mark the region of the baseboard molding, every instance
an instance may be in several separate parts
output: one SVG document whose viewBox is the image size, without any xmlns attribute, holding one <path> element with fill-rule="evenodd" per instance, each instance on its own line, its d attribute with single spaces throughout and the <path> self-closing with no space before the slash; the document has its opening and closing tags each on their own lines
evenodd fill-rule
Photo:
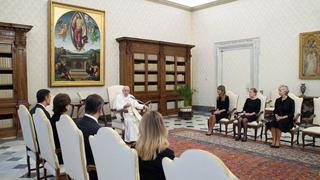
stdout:
<svg viewBox="0 0 320 180">
<path fill-rule="evenodd" d="M 209 112 L 210 112 L 211 109 L 213 109 L 213 106 L 205 106 L 197 105 L 193 105 L 192 107 L 194 111 Z"/>
</svg>

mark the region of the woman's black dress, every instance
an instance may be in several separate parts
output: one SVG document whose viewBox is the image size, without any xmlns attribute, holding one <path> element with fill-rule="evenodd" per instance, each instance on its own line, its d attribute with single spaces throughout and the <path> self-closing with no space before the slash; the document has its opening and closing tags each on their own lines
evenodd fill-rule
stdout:
<svg viewBox="0 0 320 180">
<path fill-rule="evenodd" d="M 224 109 L 227 111 L 222 112 L 219 114 L 215 114 L 216 120 L 218 122 L 223 118 L 227 118 L 228 114 L 229 106 L 229 97 L 227 96 L 226 95 L 224 101 L 219 97 L 217 100 L 217 109 L 221 110 Z"/>
<path fill-rule="evenodd" d="M 289 96 L 284 100 L 283 101 L 281 97 L 276 100 L 275 105 L 274 114 L 279 116 L 283 116 L 287 115 L 288 117 L 288 118 L 278 121 L 275 119 L 274 119 L 270 122 L 266 123 L 267 128 L 278 128 L 283 132 L 288 132 L 292 129 L 294 125 L 293 118 L 294 118 L 295 106 L 294 100 L 292 99 Z"/>
<path fill-rule="evenodd" d="M 256 121 L 257 116 L 255 116 L 259 113 L 261 106 L 261 100 L 259 98 L 253 99 L 247 98 L 243 108 L 243 112 L 244 111 L 247 113 L 251 113 L 255 112 L 257 114 L 249 116 L 243 116 L 248 119 L 248 122 L 251 122 Z"/>
</svg>

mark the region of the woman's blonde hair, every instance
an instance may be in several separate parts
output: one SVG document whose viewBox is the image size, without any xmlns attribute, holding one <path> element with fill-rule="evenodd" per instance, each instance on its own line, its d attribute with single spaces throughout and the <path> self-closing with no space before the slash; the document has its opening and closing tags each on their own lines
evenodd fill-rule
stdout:
<svg viewBox="0 0 320 180">
<path fill-rule="evenodd" d="M 288 95 L 289 93 L 289 89 L 287 85 L 280 85 L 278 89 L 280 91 L 282 87 L 284 89 L 285 93 L 285 95 Z"/>
<path fill-rule="evenodd" d="M 139 128 L 140 132 L 139 133 L 139 137 L 136 143 L 136 149 L 140 158 L 143 160 L 152 160 L 156 159 L 158 153 L 162 152 L 164 150 L 169 147 L 169 143 L 167 139 L 168 133 L 167 129 L 166 128 L 161 114 L 157 112 L 153 111 L 149 111 L 143 115 Z"/>
<path fill-rule="evenodd" d="M 218 88 L 216 89 L 221 91 L 221 95 L 218 95 L 218 100 L 220 98 L 223 102 L 225 100 L 226 94 L 225 86 L 224 85 L 220 85 L 217 87 Z"/>
</svg>

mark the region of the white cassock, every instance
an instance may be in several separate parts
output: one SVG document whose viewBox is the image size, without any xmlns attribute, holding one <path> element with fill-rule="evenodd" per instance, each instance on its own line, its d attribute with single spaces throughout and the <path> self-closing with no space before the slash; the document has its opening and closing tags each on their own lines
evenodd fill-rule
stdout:
<svg viewBox="0 0 320 180">
<path fill-rule="evenodd" d="M 138 109 L 143 109 L 144 105 L 138 103 L 133 96 L 129 94 L 126 98 L 122 93 L 116 96 L 113 107 L 115 107 L 118 111 L 122 109 L 128 102 L 132 105 L 128 108 L 128 113 L 123 113 L 124 122 L 125 130 L 125 140 L 126 142 L 137 141 L 139 134 L 139 125 L 142 117 L 141 116 L 137 110 Z M 116 113 L 117 118 L 121 118 L 121 117 L 120 113 Z"/>
</svg>

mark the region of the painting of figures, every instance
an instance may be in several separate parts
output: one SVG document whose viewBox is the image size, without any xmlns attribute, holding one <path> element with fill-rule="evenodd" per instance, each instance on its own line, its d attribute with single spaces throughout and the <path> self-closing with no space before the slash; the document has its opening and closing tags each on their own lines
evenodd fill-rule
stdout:
<svg viewBox="0 0 320 180">
<path fill-rule="evenodd" d="M 320 79 L 320 31 L 316 32 L 301 33 L 300 36 L 300 78 L 303 79 Z"/>
<path fill-rule="evenodd" d="M 50 86 L 89 86 L 104 85 L 104 38 L 104 30 L 105 26 L 104 24 L 105 12 L 103 11 L 59 3 L 50 1 L 50 6 L 50 74 Z"/>
</svg>

